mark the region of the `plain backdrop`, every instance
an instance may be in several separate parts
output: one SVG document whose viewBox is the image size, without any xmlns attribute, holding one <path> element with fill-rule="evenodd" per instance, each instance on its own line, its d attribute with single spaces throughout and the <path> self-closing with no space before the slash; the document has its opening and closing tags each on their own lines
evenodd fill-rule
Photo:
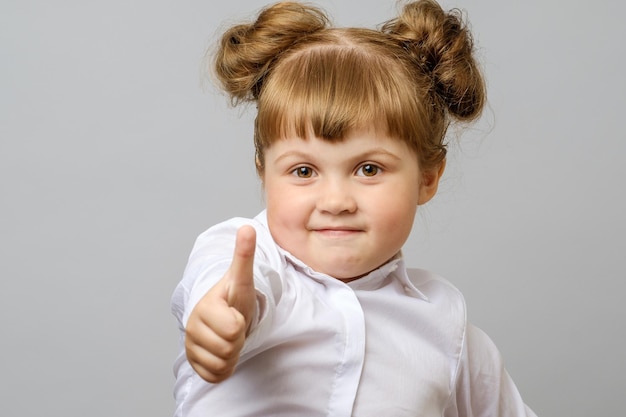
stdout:
<svg viewBox="0 0 626 417">
<path fill-rule="evenodd" d="M 263 206 L 262 192 L 254 171 L 251 138 L 253 109 L 231 109 L 225 96 L 203 83 L 203 55 L 224 25 L 250 17 L 266 2 L 190 0 L 85 1 L 3 0 L 0 4 L 0 347 L 0 416 L 155 417 L 173 414 L 172 365 L 177 349 L 177 328 L 169 309 L 169 297 L 180 278 L 195 237 L 212 224 L 233 216 L 254 216 Z M 448 169 L 438 197 L 419 211 L 413 234 L 404 251 L 410 265 L 431 269 L 453 281 L 466 295 L 470 318 L 495 340 L 526 402 L 541 416 L 622 416 L 625 408 L 626 364 L 623 353 L 626 332 L 625 281 L 626 143 L 624 132 L 626 46 L 625 3 L 607 1 L 543 1 L 449 0 L 443 6 L 463 8 L 469 16 L 488 83 L 490 105 L 481 121 L 462 134 L 452 129 Z M 336 25 L 374 26 L 395 15 L 394 1 L 318 1 L 332 15 Z"/>
</svg>

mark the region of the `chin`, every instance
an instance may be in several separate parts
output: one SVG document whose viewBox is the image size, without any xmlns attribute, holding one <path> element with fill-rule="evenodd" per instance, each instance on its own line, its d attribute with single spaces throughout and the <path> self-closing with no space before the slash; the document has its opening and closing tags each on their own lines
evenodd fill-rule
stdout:
<svg viewBox="0 0 626 417">
<path fill-rule="evenodd" d="M 361 277 L 368 274 L 372 270 L 365 268 L 346 268 L 345 263 L 340 266 L 337 265 L 333 266 L 326 265 L 325 267 L 320 265 L 319 269 L 315 268 L 314 269 L 319 272 L 323 273 L 337 279 L 344 281 L 350 281 Z"/>
</svg>

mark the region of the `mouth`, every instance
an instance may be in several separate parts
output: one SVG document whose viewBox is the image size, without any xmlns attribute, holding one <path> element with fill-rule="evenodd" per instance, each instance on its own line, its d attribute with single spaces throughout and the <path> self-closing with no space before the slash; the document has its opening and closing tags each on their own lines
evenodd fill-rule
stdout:
<svg viewBox="0 0 626 417">
<path fill-rule="evenodd" d="M 356 235 L 364 232 L 364 230 L 360 228 L 345 226 L 333 226 L 331 227 L 319 227 L 311 228 L 310 230 L 315 233 L 327 237 L 333 237 L 337 238 L 342 237 L 348 237 Z"/>
</svg>

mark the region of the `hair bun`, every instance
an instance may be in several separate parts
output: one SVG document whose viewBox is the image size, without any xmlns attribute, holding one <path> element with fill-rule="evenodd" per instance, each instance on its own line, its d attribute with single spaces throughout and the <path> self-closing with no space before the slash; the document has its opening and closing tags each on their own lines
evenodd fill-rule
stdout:
<svg viewBox="0 0 626 417">
<path fill-rule="evenodd" d="M 215 72 L 225 91 L 229 93 L 234 103 L 256 99 L 262 87 L 263 80 L 274 59 L 304 36 L 325 28 L 329 22 L 327 17 L 319 10 L 300 3 L 292 2 L 281 2 L 268 7 L 262 10 L 255 22 L 247 24 L 240 24 L 232 27 L 223 34 L 215 59 L 214 66 Z"/>
<path fill-rule="evenodd" d="M 382 31 L 396 37 L 414 57 L 418 66 L 432 77 L 434 91 L 445 104 L 450 114 L 461 120 L 470 120 L 479 116 L 485 103 L 485 89 L 481 73 L 473 55 L 473 40 L 459 10 L 455 9 L 447 13 L 433 0 L 419 0 L 405 5 L 400 16 L 383 24 Z"/>
</svg>

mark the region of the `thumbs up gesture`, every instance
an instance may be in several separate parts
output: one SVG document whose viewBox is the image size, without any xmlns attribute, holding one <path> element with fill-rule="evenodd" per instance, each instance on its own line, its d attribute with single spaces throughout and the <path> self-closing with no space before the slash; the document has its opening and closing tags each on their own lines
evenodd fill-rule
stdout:
<svg viewBox="0 0 626 417">
<path fill-rule="evenodd" d="M 250 226 L 243 226 L 238 230 L 232 262 L 225 275 L 196 305 L 187 322 L 185 344 L 187 359 L 196 372 L 207 382 L 218 383 L 228 378 L 234 372 L 248 329 L 256 308 L 256 294 L 253 278 L 253 269 L 256 235 L 254 228 Z"/>
</svg>

